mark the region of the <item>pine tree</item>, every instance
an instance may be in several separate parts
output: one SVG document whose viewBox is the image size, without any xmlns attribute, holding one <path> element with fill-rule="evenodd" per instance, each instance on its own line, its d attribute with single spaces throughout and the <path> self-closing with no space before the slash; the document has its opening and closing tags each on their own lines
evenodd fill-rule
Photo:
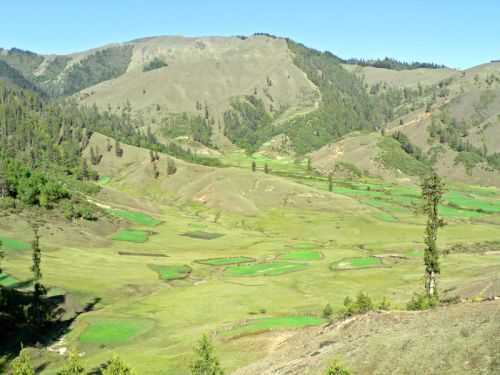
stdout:
<svg viewBox="0 0 500 375">
<path fill-rule="evenodd" d="M 22 349 L 18 357 L 13 361 L 11 366 L 12 368 L 12 375 L 35 375 L 35 372 L 32 365 L 31 365 L 27 350 L 26 349 Z"/>
<path fill-rule="evenodd" d="M 102 370 L 102 375 L 135 375 L 135 372 L 117 356 L 114 356 L 109 362 L 106 367 Z"/>
<path fill-rule="evenodd" d="M 207 335 L 203 335 L 195 349 L 196 356 L 197 356 L 196 360 L 192 363 L 191 370 L 191 375 L 223 375 L 224 373 L 220 366 L 219 362 L 214 352 L 213 346 L 210 340 Z"/>
<path fill-rule="evenodd" d="M 438 207 L 445 190 L 444 184 L 439 176 L 433 171 L 429 177 L 425 178 L 422 184 L 422 197 L 424 201 L 424 211 L 427 215 L 427 220 L 425 242 L 426 247 L 424 259 L 425 265 L 425 288 L 428 299 L 438 299 L 437 278 L 440 273 L 439 256 L 439 252 L 437 246 L 437 241 L 438 229 L 444 226 L 444 221 L 439 217 Z"/>
<path fill-rule="evenodd" d="M 75 351 L 70 352 L 70 353 L 65 366 L 64 367 L 61 371 L 59 371 L 57 375 L 79 375 L 84 374 L 86 373 L 85 368 L 81 365 L 80 358 L 77 352 Z"/>
<path fill-rule="evenodd" d="M 31 226 L 35 237 L 32 242 L 32 267 L 34 287 L 31 309 L 31 318 L 32 324 L 35 330 L 39 330 L 43 325 L 45 320 L 43 304 L 43 298 L 46 294 L 46 289 L 42 283 L 41 260 L 41 250 L 39 244 L 40 235 L 38 226 L 35 224 Z"/>
</svg>

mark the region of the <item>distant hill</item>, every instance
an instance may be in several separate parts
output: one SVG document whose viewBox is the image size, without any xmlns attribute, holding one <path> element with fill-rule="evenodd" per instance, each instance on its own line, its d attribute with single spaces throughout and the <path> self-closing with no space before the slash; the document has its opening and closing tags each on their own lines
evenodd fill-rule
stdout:
<svg viewBox="0 0 500 375">
<path fill-rule="evenodd" d="M 17 86 L 22 88 L 31 90 L 35 91 L 39 91 L 38 87 L 30 81 L 25 78 L 21 73 L 3 61 L 0 61 L 0 80 L 7 82 L 9 84 Z"/>
<path fill-rule="evenodd" d="M 497 174 L 500 164 L 500 89 L 500 63 L 489 63 L 462 72 L 432 63 L 408 63 L 389 58 L 377 60 L 342 59 L 330 52 L 320 52 L 289 39 L 260 33 L 251 36 L 219 37 L 196 37 L 164 36 L 143 38 L 68 55 L 42 55 L 18 49 L 0 50 L 0 74 L 3 79 L 21 87 L 39 90 L 52 97 L 71 96 L 82 105 L 93 105 L 126 118 L 132 117 L 137 128 L 167 144 L 212 156 L 237 148 L 280 157 L 280 149 L 288 155 L 312 155 L 313 164 L 324 173 L 335 170 L 335 159 L 385 178 L 416 178 L 425 168 L 421 166 L 422 160 L 413 161 L 407 158 L 404 167 L 397 141 L 380 139 L 381 130 L 386 128 L 385 138 L 400 131 L 412 146 L 399 145 L 430 155 L 426 163 L 437 168 L 445 175 L 456 180 L 499 185 Z M 284 139 L 286 146 L 274 150 Z M 338 146 L 344 149 L 342 156 L 338 155 Z"/>
</svg>

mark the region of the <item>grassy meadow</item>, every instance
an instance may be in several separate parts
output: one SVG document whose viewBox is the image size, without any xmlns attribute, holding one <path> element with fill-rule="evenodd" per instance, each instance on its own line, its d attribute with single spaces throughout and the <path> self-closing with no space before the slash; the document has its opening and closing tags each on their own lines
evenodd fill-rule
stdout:
<svg viewBox="0 0 500 375">
<path fill-rule="evenodd" d="M 361 290 L 371 296 L 377 304 L 385 296 L 398 308 L 402 308 L 415 291 L 423 289 L 423 251 L 424 219 L 420 212 L 419 190 L 417 186 L 391 184 L 373 180 L 335 180 L 333 193 L 354 199 L 361 208 L 355 212 L 341 209 L 317 210 L 277 207 L 261 210 L 258 215 L 245 216 L 234 213 L 223 213 L 214 221 L 214 211 L 200 204 L 158 205 L 159 212 L 154 218 L 135 209 L 113 208 L 110 213 L 128 221 L 139 229 L 122 229 L 94 244 L 71 246 L 69 242 L 51 242 L 51 238 L 42 238 L 44 253 L 42 266 L 44 281 L 50 287 L 60 288 L 83 304 L 96 298 L 100 299 L 94 310 L 80 315 L 64 338 L 65 345 L 85 353 L 81 360 L 88 367 L 98 366 L 116 352 L 141 373 L 156 375 L 188 375 L 193 345 L 203 333 L 214 333 L 218 354 L 227 373 L 266 355 L 267 345 L 247 345 L 244 356 L 238 355 L 243 343 L 259 342 L 259 333 L 294 329 L 323 324 L 322 310 L 328 302 L 336 312 L 340 309 L 346 296 L 355 297 Z M 439 237 L 439 246 L 443 249 L 458 243 L 470 244 L 500 240 L 500 190 L 471 187 L 450 186 L 441 211 L 447 222 Z M 444 291 L 499 276 L 500 255 L 462 252 L 443 256 L 441 284 Z M 0 275 L 0 282 L 9 283 L 30 278 L 31 253 L 28 244 L 30 240 L 12 227 L 0 227 L 0 237 L 5 243 L 4 275 Z M 273 168 L 278 169 L 280 165 L 294 173 L 290 179 L 328 194 L 328 183 L 323 177 L 307 176 L 303 165 L 274 162 Z M 64 358 L 48 351 L 45 355 L 52 363 L 42 373 L 55 375 Z M 397 262 L 385 260 L 392 255 L 400 256 Z"/>
</svg>

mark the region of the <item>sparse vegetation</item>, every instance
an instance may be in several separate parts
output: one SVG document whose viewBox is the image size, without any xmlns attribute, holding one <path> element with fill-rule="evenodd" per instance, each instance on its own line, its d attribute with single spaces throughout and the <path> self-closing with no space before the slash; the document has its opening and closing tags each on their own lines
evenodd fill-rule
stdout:
<svg viewBox="0 0 500 375">
<path fill-rule="evenodd" d="M 143 70 L 145 72 L 146 72 L 158 69 L 165 67 L 169 66 L 168 65 L 164 60 L 158 57 L 156 57 L 151 60 L 151 61 L 144 65 Z"/>
</svg>

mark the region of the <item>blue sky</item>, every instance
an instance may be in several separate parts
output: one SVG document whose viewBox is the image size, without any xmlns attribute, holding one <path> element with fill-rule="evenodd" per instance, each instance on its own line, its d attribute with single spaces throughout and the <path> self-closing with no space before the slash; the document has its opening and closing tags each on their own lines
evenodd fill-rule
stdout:
<svg viewBox="0 0 500 375">
<path fill-rule="evenodd" d="M 162 35 L 247 35 L 256 32 L 265 32 L 288 37 L 320 50 L 329 50 L 343 58 L 352 57 L 371 58 L 389 56 L 408 61 L 429 61 L 460 68 L 468 67 L 500 58 L 500 1 L 496 0 L 402 0 L 356 1 L 338 0 L 278 1 L 244 0 L 223 1 L 211 0 L 182 1 L 136 0 L 24 0 L 6 1 L 2 5 L 2 15 L 0 25 L 0 47 L 9 48 L 16 47 L 42 53 L 70 53 L 95 47 L 111 42 L 119 42 L 145 36 Z"/>
</svg>

